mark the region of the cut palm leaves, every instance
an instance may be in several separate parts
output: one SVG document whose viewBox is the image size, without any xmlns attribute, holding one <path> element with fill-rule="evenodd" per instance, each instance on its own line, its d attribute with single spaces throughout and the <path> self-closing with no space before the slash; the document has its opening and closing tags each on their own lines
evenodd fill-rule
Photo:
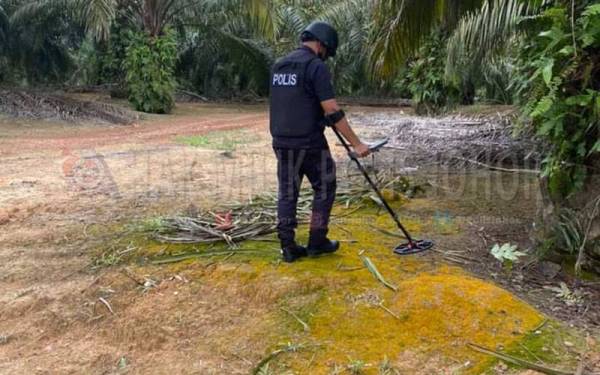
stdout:
<svg viewBox="0 0 600 375">
<path fill-rule="evenodd" d="M 541 372 L 545 374 L 554 375 L 571 375 L 575 373 L 572 371 L 566 371 L 555 369 L 529 362 L 522 359 L 518 358 L 502 353 L 497 352 L 479 345 L 471 343 L 467 345 L 472 349 L 478 352 L 490 355 L 494 357 L 515 365 L 525 368 Z"/>
<path fill-rule="evenodd" d="M 386 287 L 396 292 L 398 291 L 398 287 L 386 281 L 385 279 L 378 270 L 374 263 L 368 257 L 364 256 L 362 252 L 359 255 L 364 264 L 367 268 L 374 276 L 374 277 Z"/>
<path fill-rule="evenodd" d="M 277 224 L 277 195 L 273 193 L 265 193 L 245 203 L 235 202 L 225 206 L 218 211 L 207 211 L 201 210 L 191 215 L 184 215 L 161 219 L 159 228 L 152 227 L 153 236 L 161 242 L 174 243 L 209 243 L 224 242 L 231 248 L 237 248 L 239 243 L 244 240 L 260 238 L 275 232 Z M 370 189 L 363 184 L 359 184 L 350 179 L 341 183 L 337 190 L 335 201 L 349 205 L 361 203 L 370 196 Z M 376 176 L 378 183 L 395 192 L 404 192 L 415 187 L 406 178 L 395 176 L 389 173 L 381 173 Z M 310 219 L 313 192 L 309 189 L 303 189 L 298 200 L 297 209 L 298 223 L 303 224 L 309 223 Z M 350 214 L 342 212 L 342 217 Z"/>
</svg>

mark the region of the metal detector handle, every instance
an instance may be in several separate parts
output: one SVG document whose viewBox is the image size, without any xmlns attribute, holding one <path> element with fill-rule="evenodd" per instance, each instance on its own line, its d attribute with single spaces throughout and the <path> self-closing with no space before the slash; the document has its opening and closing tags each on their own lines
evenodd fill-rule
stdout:
<svg viewBox="0 0 600 375">
<path fill-rule="evenodd" d="M 331 127 L 335 134 L 346 150 L 351 159 L 355 162 L 358 168 L 361 172 L 377 196 L 383 204 L 385 208 L 392 218 L 398 227 L 412 245 L 413 240 L 408 232 L 400 222 L 397 215 L 394 211 L 389 205 L 385 198 L 381 193 L 377 186 L 371 178 L 366 170 L 360 162 L 355 153 L 354 157 L 350 147 L 346 141 L 342 136 L 334 125 Z M 387 141 L 380 145 L 379 148 L 381 148 Z M 379 145 L 380 141 L 376 144 Z"/>
<path fill-rule="evenodd" d="M 389 138 L 385 138 L 383 139 L 375 142 L 368 145 L 369 147 L 370 152 L 373 153 L 378 152 L 384 146 L 389 142 Z M 350 152 L 350 157 L 353 158 L 358 158 L 358 155 L 353 151 Z"/>
</svg>

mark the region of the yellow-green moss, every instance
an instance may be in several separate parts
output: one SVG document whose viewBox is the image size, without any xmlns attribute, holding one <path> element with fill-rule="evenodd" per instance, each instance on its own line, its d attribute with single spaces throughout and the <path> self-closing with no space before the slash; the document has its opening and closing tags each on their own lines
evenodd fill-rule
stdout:
<svg viewBox="0 0 600 375">
<path fill-rule="evenodd" d="M 313 317 L 307 322 L 311 327 L 311 333 L 307 340 L 323 344 L 316 357 L 312 373 L 327 373 L 331 362 L 346 363 L 348 358 L 355 358 L 371 363 L 379 363 L 386 357 L 393 361 L 405 352 L 434 353 L 453 362 L 463 363 L 470 360 L 474 366 L 470 369 L 474 374 L 489 364 L 483 357 L 472 352 L 465 344 L 471 342 L 494 348 L 499 345 L 507 346 L 518 340 L 527 332 L 539 324 L 542 318 L 534 309 L 515 298 L 509 293 L 484 281 L 470 277 L 454 267 L 441 266 L 435 273 L 425 273 L 402 280 L 403 276 L 378 265 L 381 272 L 399 287 L 398 294 L 390 291 L 378 284 L 367 271 L 358 271 L 352 275 L 352 283 L 344 283 L 344 289 L 330 290 L 315 309 Z M 348 303 L 348 295 L 357 296 L 367 291 L 377 294 L 384 301 L 384 305 L 396 314 L 398 319 L 372 303 Z M 298 367 L 305 358 L 299 358 L 297 363 L 291 362 L 292 368 Z M 339 272 L 338 277 L 348 277 Z"/>
<path fill-rule="evenodd" d="M 550 320 L 541 325 L 536 329 L 528 333 L 521 341 L 506 348 L 507 352 L 516 357 L 521 358 L 534 363 L 541 361 L 551 367 L 566 370 L 572 370 L 576 368 L 580 362 L 579 353 L 584 353 L 592 349 L 586 346 L 585 334 L 573 329 L 568 329 L 563 325 L 556 321 Z M 570 344 L 565 346 L 565 342 Z"/>
<path fill-rule="evenodd" d="M 342 247 L 336 254 L 319 258 L 305 258 L 292 264 L 280 263 L 277 243 L 249 241 L 242 244 L 241 250 L 254 250 L 258 253 L 236 255 L 222 263 L 223 257 L 167 265 L 169 272 L 187 272 L 186 277 L 201 279 L 207 283 L 237 283 L 261 298 L 274 301 L 273 314 L 280 322 L 278 332 L 269 332 L 274 338 L 273 348 L 265 348 L 265 354 L 282 342 L 310 343 L 319 345 L 318 350 L 308 350 L 278 358 L 275 365 L 300 373 L 327 374 L 334 365 L 345 366 L 352 360 L 359 360 L 374 365 L 365 369 L 365 373 L 377 373 L 377 365 L 387 357 L 393 365 L 410 352 L 426 357 L 435 356 L 440 365 L 471 362 L 462 373 L 479 373 L 491 364 L 490 359 L 472 351 L 466 344 L 472 342 L 493 348 L 500 346 L 509 347 L 520 340 L 544 319 L 537 311 L 501 288 L 471 276 L 459 268 L 442 264 L 432 256 L 396 257 L 391 250 L 402 239 L 377 232 L 373 226 L 397 233 L 394 222 L 377 207 L 369 206 L 331 225 L 331 237 L 343 240 Z M 166 245 L 138 238 L 139 254 L 148 257 L 164 254 L 207 251 L 208 246 Z M 424 219 L 403 217 L 403 224 L 418 237 L 422 230 L 436 232 L 431 234 L 449 234 L 458 232 L 457 228 L 441 228 Z M 357 253 L 363 249 L 387 280 L 399 288 L 397 294 L 381 285 L 366 268 L 352 269 L 363 265 Z M 282 311 L 281 306 L 292 311 L 311 327 L 307 333 L 293 316 Z M 290 281 L 294 287 L 283 290 L 279 290 L 277 280 Z M 298 234 L 299 242 L 306 242 L 307 228 L 301 227 Z M 373 302 L 380 301 L 395 314 L 396 318 Z M 225 245 L 214 245 L 211 250 L 226 250 Z M 339 215 L 350 212 L 338 207 L 335 212 Z M 216 263 L 207 274 L 206 263 Z M 312 365 L 307 373 L 307 362 Z"/>
</svg>

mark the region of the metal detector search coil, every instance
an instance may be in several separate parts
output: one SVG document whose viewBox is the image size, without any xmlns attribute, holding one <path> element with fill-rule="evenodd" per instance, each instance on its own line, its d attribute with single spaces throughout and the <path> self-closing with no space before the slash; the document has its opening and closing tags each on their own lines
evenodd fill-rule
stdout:
<svg viewBox="0 0 600 375">
<path fill-rule="evenodd" d="M 400 255 L 410 255 L 419 253 L 430 249 L 434 246 L 434 242 L 430 240 L 414 240 L 401 223 L 397 215 L 381 193 L 376 185 L 370 177 L 368 173 L 358 159 L 358 155 L 351 150 L 348 144 L 336 128 L 335 125 L 330 126 L 348 153 L 350 159 L 354 161 L 365 178 L 382 203 L 386 210 L 392 218 L 398 227 L 402 232 L 408 241 L 407 243 L 400 244 L 393 249 L 394 253 Z M 388 143 L 389 139 L 384 139 L 369 146 L 370 152 L 378 152 L 384 145 Z"/>
</svg>

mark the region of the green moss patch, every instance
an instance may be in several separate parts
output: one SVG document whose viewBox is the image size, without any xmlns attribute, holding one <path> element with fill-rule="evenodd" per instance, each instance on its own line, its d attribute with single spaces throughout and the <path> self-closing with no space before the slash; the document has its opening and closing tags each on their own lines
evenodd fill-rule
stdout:
<svg viewBox="0 0 600 375">
<path fill-rule="evenodd" d="M 257 135 L 243 130 L 235 130 L 231 131 L 219 131 L 213 132 L 203 135 L 184 136 L 178 137 L 174 140 L 178 143 L 194 147 L 231 152 L 236 150 L 238 146 L 258 141 L 259 139 Z"/>
</svg>

